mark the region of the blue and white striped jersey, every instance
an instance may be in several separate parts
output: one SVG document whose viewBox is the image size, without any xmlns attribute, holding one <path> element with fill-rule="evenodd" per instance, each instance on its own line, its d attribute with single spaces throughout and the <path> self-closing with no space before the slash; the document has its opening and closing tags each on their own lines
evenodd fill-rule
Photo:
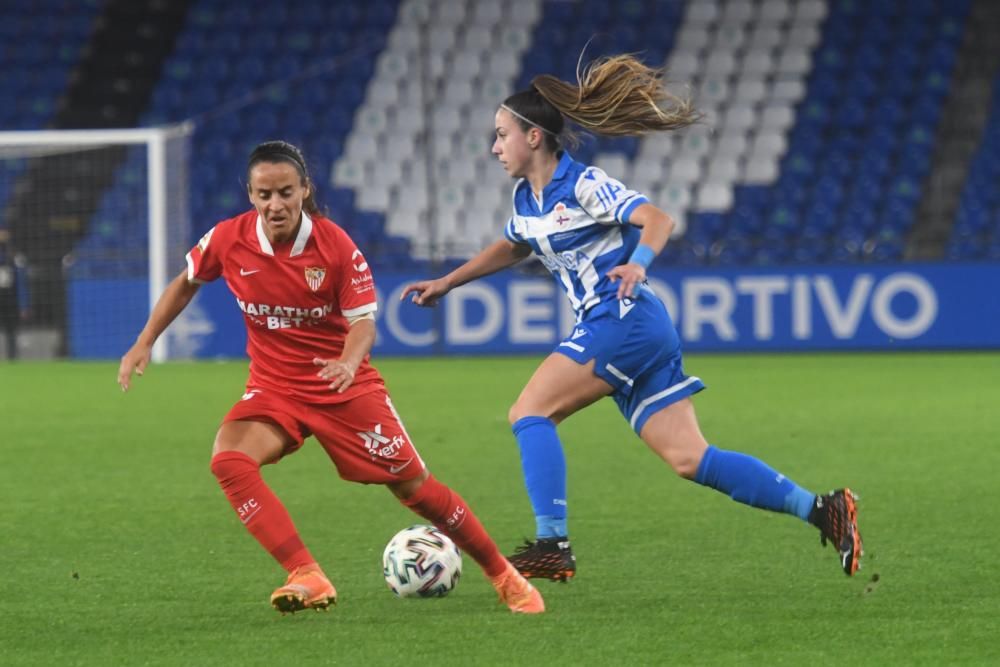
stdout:
<svg viewBox="0 0 1000 667">
<path fill-rule="evenodd" d="M 640 229 L 627 223 L 636 206 L 649 201 L 643 194 L 630 190 L 598 168 L 577 162 L 564 151 L 551 181 L 544 189 L 540 197 L 536 197 L 526 179 L 520 179 L 513 189 L 513 215 L 506 225 L 505 237 L 512 242 L 529 244 L 535 253 L 565 291 L 578 317 L 598 303 L 617 299 L 617 284 L 613 284 L 606 275 L 613 267 L 625 263 L 638 244 Z"/>
</svg>

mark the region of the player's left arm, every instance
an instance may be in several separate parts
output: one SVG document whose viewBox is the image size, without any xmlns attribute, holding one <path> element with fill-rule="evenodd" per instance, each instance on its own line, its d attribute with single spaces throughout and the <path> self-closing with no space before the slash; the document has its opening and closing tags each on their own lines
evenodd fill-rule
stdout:
<svg viewBox="0 0 1000 667">
<path fill-rule="evenodd" d="M 361 252 L 347 234 L 339 228 L 335 228 L 335 233 L 339 234 L 339 264 L 337 275 L 344 276 L 336 290 L 342 314 L 346 318 L 349 328 L 340 357 L 335 359 L 314 358 L 313 363 L 320 368 L 316 374 L 324 380 L 330 381 L 329 389 L 342 394 L 353 384 L 357 370 L 371 350 L 376 337 L 375 314 L 377 307 L 373 274 L 369 265 Z"/>
<path fill-rule="evenodd" d="M 345 339 L 344 348 L 340 357 L 336 359 L 328 359 L 314 358 L 313 364 L 320 367 L 317 375 L 323 379 L 330 381 L 329 389 L 342 393 L 352 385 L 358 368 L 366 356 L 370 353 L 376 337 L 376 330 L 373 311 L 354 318 L 349 318 L 350 329 Z"/>
<path fill-rule="evenodd" d="M 632 296 L 635 286 L 642 283 L 646 278 L 646 270 L 653 258 L 661 252 L 667 243 L 675 224 L 672 218 L 663 211 L 647 202 L 639 205 L 632 211 L 629 219 L 630 223 L 642 228 L 638 246 L 627 263 L 615 267 L 607 274 L 612 281 L 620 281 L 617 295 L 619 299 Z"/>
</svg>

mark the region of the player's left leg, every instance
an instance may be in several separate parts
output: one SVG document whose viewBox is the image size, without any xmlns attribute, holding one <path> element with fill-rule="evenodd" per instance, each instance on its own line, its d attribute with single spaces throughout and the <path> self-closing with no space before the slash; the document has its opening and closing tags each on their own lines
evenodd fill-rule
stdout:
<svg viewBox="0 0 1000 667">
<path fill-rule="evenodd" d="M 691 398 L 684 398 L 651 414 L 640 429 L 639 434 L 643 441 L 681 476 L 724 493 L 737 501 L 751 506 L 794 515 L 806 521 L 814 503 L 815 494 L 803 489 L 756 458 L 745 454 L 720 449 L 708 444 L 700 430 Z"/>
<path fill-rule="evenodd" d="M 843 490 L 824 496 L 819 496 L 801 487 L 760 460 L 747 454 L 725 450 L 709 445 L 700 431 L 692 401 L 686 398 L 657 409 L 638 427 L 640 438 L 681 476 L 729 495 L 734 500 L 750 506 L 793 515 L 818 527 L 825 539 L 832 540 L 839 551 L 845 572 L 850 576 L 857 570 L 861 552 L 860 535 L 857 528 L 856 509 L 851 491 Z"/>
<path fill-rule="evenodd" d="M 425 468 L 418 477 L 406 481 L 387 483 L 387 487 L 404 505 L 448 534 L 460 549 L 468 553 L 482 568 L 503 601 L 514 613 L 540 613 L 544 611 L 544 602 L 540 594 L 501 554 L 496 545 L 471 509 L 460 495 L 436 479 Z"/>
<path fill-rule="evenodd" d="M 509 559 L 525 576 L 565 581 L 575 575 L 576 565 L 568 537 L 567 512 L 567 478 L 564 454 L 556 429 L 559 422 L 609 394 L 612 387 L 593 373 L 594 360 L 582 364 L 562 354 L 554 353 L 545 359 L 535 371 L 509 412 L 509 419 L 519 447 L 525 484 L 536 519 L 536 540 L 519 548 Z"/>
<path fill-rule="evenodd" d="M 297 439 L 275 423 L 239 419 L 224 422 L 215 438 L 211 468 L 227 498 L 239 516 L 242 524 L 288 573 L 285 583 L 271 594 L 271 605 L 282 613 L 299 611 L 303 609 L 324 609 L 337 602 L 337 592 L 303 542 L 285 507 L 260 475 L 261 464 L 273 463 L 297 444 Z M 258 413 L 265 410 L 266 399 L 261 399 Z"/>
</svg>

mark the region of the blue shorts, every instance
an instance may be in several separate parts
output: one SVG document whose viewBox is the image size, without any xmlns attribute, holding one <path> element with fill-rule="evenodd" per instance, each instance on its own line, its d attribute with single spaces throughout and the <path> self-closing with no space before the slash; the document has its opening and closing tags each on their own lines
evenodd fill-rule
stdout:
<svg viewBox="0 0 1000 667">
<path fill-rule="evenodd" d="M 669 405 L 702 390 L 705 386 L 698 377 L 684 375 L 679 337 L 663 304 L 648 288 L 639 289 L 635 297 L 601 303 L 590 310 L 555 350 L 581 364 L 595 360 L 594 373 L 613 387 L 612 397 L 635 432 L 639 434 L 649 416 Z"/>
</svg>

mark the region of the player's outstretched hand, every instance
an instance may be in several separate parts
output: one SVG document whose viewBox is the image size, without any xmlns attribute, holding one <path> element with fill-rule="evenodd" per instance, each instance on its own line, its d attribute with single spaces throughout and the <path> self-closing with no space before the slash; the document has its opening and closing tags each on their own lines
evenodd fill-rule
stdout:
<svg viewBox="0 0 1000 667">
<path fill-rule="evenodd" d="M 618 299 L 633 296 L 635 286 L 642 283 L 646 278 L 646 271 L 641 265 L 634 263 L 627 263 L 615 267 L 606 275 L 614 282 L 620 281 L 617 293 Z"/>
<path fill-rule="evenodd" d="M 137 375 L 142 376 L 151 358 L 152 347 L 137 343 L 131 347 L 121 359 L 117 380 L 123 392 L 129 389 L 133 370 Z"/>
<path fill-rule="evenodd" d="M 411 301 L 416 304 L 421 306 L 430 307 L 434 306 L 440 298 L 447 294 L 450 289 L 444 279 L 440 278 L 435 280 L 429 280 L 421 281 L 407 285 L 401 294 L 400 298 L 401 302 L 408 295 L 412 294 Z"/>
<path fill-rule="evenodd" d="M 320 378 L 330 381 L 329 389 L 342 393 L 351 386 L 354 380 L 357 368 L 339 359 L 329 359 L 313 358 L 313 364 L 321 369 L 316 373 Z"/>
</svg>

